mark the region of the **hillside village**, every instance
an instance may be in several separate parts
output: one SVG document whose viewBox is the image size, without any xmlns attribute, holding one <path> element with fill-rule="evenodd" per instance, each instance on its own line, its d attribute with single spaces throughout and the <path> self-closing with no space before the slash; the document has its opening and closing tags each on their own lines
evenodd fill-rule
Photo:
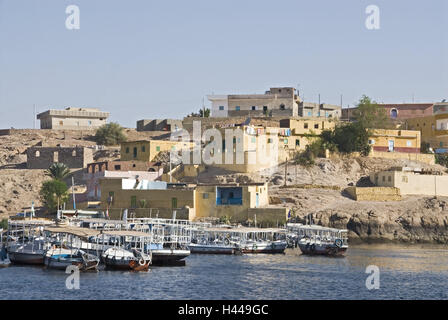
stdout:
<svg viewBox="0 0 448 320">
<path fill-rule="evenodd" d="M 71 174 L 64 179 L 69 189 L 63 209 L 83 209 L 104 211 L 112 219 L 121 219 L 125 208 L 135 217 L 153 217 L 211 221 L 266 227 L 283 225 L 287 221 L 305 222 L 309 221 L 326 226 L 348 229 L 351 241 L 376 241 L 446 242 L 448 221 L 448 176 L 446 167 L 437 163 L 448 145 L 448 103 L 408 104 L 371 104 L 387 118 L 387 126 L 369 127 L 366 133 L 367 149 L 343 151 L 341 143 L 337 144 L 337 131 L 362 122 L 356 108 L 346 109 L 336 105 L 302 102 L 295 88 L 271 88 L 263 94 L 208 96 L 211 106 L 208 115 L 205 111 L 179 119 L 136 119 L 136 128 L 123 128 L 124 140 L 117 144 L 100 144 L 97 138 L 97 129 L 107 126 L 108 112 L 93 108 L 51 109 L 38 115 L 41 129 L 0 129 L 0 218 L 35 209 L 40 216 L 54 215 L 56 210 L 45 204 L 40 194 L 43 182 L 50 180 L 45 171 L 55 163 L 61 163 L 70 169 Z M 172 159 L 172 153 L 189 153 L 189 158 Z M 237 130 L 241 134 L 225 139 L 227 130 Z M 214 139 L 205 139 L 202 134 L 213 128 Z M 195 148 L 200 148 L 201 160 L 195 161 Z M 199 142 L 194 138 L 199 131 Z M 218 132 L 222 140 L 216 139 Z"/>
</svg>

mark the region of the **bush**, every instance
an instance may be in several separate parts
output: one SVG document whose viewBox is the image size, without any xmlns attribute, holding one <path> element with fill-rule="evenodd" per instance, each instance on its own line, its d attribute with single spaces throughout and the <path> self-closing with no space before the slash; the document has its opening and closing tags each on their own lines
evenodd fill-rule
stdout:
<svg viewBox="0 0 448 320">
<path fill-rule="evenodd" d="M 110 123 L 102 126 L 97 130 L 94 138 L 97 143 L 101 145 L 105 145 L 108 146 L 113 145 L 117 145 L 125 141 L 126 141 L 126 137 L 123 132 L 123 128 L 117 123 Z"/>
<path fill-rule="evenodd" d="M 46 207 L 52 211 L 58 209 L 58 204 L 61 205 L 68 200 L 69 196 L 68 195 L 68 188 L 65 182 L 55 179 L 44 182 L 40 191 L 40 196 L 42 200 Z"/>
<path fill-rule="evenodd" d="M 435 160 L 436 164 L 439 164 L 448 168 L 448 155 L 444 154 L 435 154 Z"/>
<path fill-rule="evenodd" d="M 369 138 L 369 130 L 360 122 L 345 124 L 338 126 L 332 131 L 327 130 L 322 133 L 321 137 L 323 141 L 323 146 L 330 146 L 338 150 L 339 152 L 344 153 L 360 152 L 362 155 L 366 156 L 370 153 L 371 147 L 368 142 Z"/>
<path fill-rule="evenodd" d="M 305 167 L 309 167 L 315 164 L 315 158 L 325 156 L 325 146 L 322 140 L 320 139 L 316 139 L 311 143 L 306 146 L 305 150 L 296 153 L 293 159 L 293 162 L 300 165 Z"/>
<path fill-rule="evenodd" d="M 65 164 L 61 163 L 53 163 L 45 172 L 45 174 L 53 179 L 62 180 L 63 180 L 70 175 L 70 170 Z"/>
</svg>

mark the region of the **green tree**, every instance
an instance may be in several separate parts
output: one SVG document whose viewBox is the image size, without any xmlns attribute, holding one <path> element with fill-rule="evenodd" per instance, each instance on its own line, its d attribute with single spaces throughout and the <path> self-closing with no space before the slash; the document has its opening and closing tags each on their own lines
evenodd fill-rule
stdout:
<svg viewBox="0 0 448 320">
<path fill-rule="evenodd" d="M 6 230 L 8 227 L 8 219 L 5 218 L 1 220 L 0 223 L 0 229 L 2 229 Z"/>
<path fill-rule="evenodd" d="M 371 147 L 368 142 L 369 138 L 369 131 L 363 124 L 363 122 L 355 122 L 351 123 L 341 124 L 335 127 L 334 131 L 324 131 L 320 138 L 324 141 L 323 144 L 337 149 L 339 152 L 344 153 L 360 152 L 364 156 L 368 155 L 371 149 Z"/>
<path fill-rule="evenodd" d="M 210 115 L 210 109 L 208 108 L 204 109 L 200 109 L 199 112 L 200 117 L 209 117 Z"/>
<path fill-rule="evenodd" d="M 356 121 L 361 124 L 366 128 L 370 128 L 383 129 L 392 128 L 393 124 L 385 109 L 381 107 L 374 101 L 364 94 L 359 101 L 356 108 L 354 112 L 354 117 Z"/>
<path fill-rule="evenodd" d="M 61 163 L 53 163 L 45 172 L 45 174 L 53 179 L 61 180 L 61 181 L 68 177 L 70 174 L 70 170 L 65 164 Z"/>
<path fill-rule="evenodd" d="M 65 182 L 55 179 L 43 182 L 40 192 L 40 196 L 42 200 L 46 207 L 52 211 L 57 210 L 60 205 L 68 200 L 69 197 L 68 192 L 68 188 Z"/>
<path fill-rule="evenodd" d="M 109 123 L 104 125 L 97 129 L 94 139 L 99 144 L 108 146 L 113 145 L 117 145 L 122 142 L 126 141 L 126 137 L 121 126 L 117 123 Z"/>
</svg>

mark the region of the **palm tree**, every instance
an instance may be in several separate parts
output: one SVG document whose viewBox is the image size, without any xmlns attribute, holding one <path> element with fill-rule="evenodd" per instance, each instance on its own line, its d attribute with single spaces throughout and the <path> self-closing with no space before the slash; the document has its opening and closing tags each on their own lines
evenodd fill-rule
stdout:
<svg viewBox="0 0 448 320">
<path fill-rule="evenodd" d="M 53 163 L 45 172 L 46 175 L 49 176 L 54 179 L 62 181 L 70 175 L 70 170 L 65 164 L 61 163 Z"/>
</svg>

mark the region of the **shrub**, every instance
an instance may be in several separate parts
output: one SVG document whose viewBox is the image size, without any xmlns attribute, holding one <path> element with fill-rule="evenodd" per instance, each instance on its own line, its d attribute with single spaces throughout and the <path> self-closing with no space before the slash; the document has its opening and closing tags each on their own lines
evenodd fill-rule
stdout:
<svg viewBox="0 0 448 320">
<path fill-rule="evenodd" d="M 40 196 L 43 202 L 48 209 L 52 211 L 58 208 L 58 203 L 60 207 L 60 205 L 68 200 L 68 188 L 65 182 L 55 179 L 44 182 L 40 191 Z"/>
<path fill-rule="evenodd" d="M 448 155 L 444 154 L 435 154 L 435 161 L 436 163 L 446 167 L 448 168 Z"/>
<path fill-rule="evenodd" d="M 62 181 L 63 180 L 70 175 L 70 170 L 65 164 L 61 163 L 53 163 L 45 172 L 45 174 L 53 179 L 61 180 Z"/>
<path fill-rule="evenodd" d="M 124 133 L 123 132 L 123 128 L 117 123 L 110 123 L 104 125 L 97 129 L 94 139 L 98 144 L 110 146 L 108 145 L 117 145 L 121 143 L 122 142 L 126 141 L 126 137 Z"/>
<path fill-rule="evenodd" d="M 1 220 L 0 223 L 0 229 L 2 229 L 6 230 L 8 227 L 8 219 L 5 218 Z"/>
</svg>

